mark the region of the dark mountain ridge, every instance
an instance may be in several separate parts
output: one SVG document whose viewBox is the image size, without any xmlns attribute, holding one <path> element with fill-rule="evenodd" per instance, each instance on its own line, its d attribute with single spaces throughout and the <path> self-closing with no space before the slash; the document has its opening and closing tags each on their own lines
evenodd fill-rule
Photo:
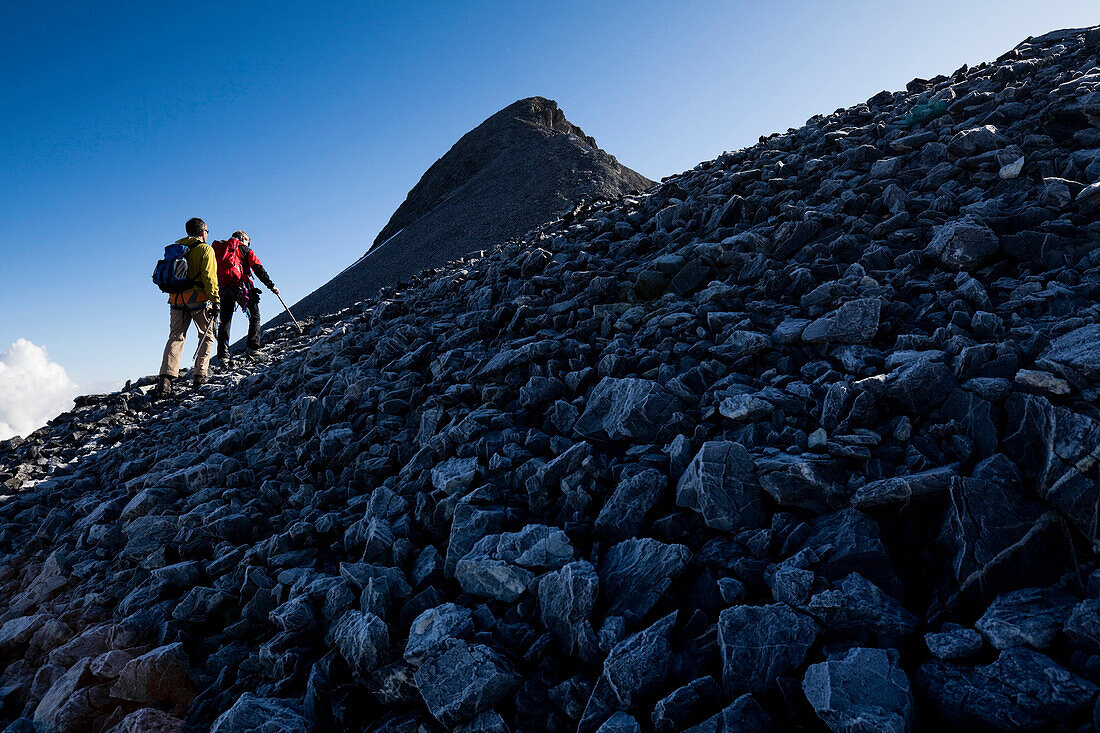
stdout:
<svg viewBox="0 0 1100 733">
<path fill-rule="evenodd" d="M 151 403 L 144 386 L 88 398 L 24 441 L 0 443 L 0 477 L 10 494 L 0 505 L 0 714 L 14 731 L 206 730 L 514 731 L 1021 730 L 1092 731 L 1100 724 L 1100 476 L 1100 28 L 1058 32 L 1026 41 L 994 62 L 911 83 L 678 174 L 643 194 L 583 206 L 523 237 L 419 275 L 357 307 L 310 320 L 305 338 L 277 327 L 261 366 L 216 373 L 210 385 L 169 404 Z"/>
<path fill-rule="evenodd" d="M 291 308 L 294 313 L 306 316 L 330 313 L 376 295 L 379 289 L 473 252 L 489 249 L 557 218 L 585 199 L 613 198 L 648 188 L 653 182 L 620 164 L 597 146 L 594 139 L 568 121 L 555 101 L 532 96 L 505 107 L 469 132 L 428 169 L 373 242 L 371 249 L 360 259 Z M 276 324 L 287 320 L 283 313 L 269 323 Z"/>
</svg>

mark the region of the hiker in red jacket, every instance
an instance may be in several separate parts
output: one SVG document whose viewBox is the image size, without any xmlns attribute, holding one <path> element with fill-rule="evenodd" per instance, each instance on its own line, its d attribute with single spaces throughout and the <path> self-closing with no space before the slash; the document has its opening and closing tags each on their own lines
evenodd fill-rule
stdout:
<svg viewBox="0 0 1100 733">
<path fill-rule="evenodd" d="M 249 325 L 246 347 L 246 358 L 254 359 L 254 353 L 260 346 L 259 288 L 254 285 L 252 279 L 253 270 L 264 285 L 274 293 L 280 293 L 250 246 L 250 237 L 243 231 L 235 231 L 229 240 L 213 242 L 213 248 L 217 258 L 219 287 L 222 291 L 220 318 L 217 341 L 217 357 L 220 363 L 228 368 L 232 366 L 228 350 L 232 315 L 235 305 L 240 305 L 242 310 L 248 313 Z"/>
</svg>

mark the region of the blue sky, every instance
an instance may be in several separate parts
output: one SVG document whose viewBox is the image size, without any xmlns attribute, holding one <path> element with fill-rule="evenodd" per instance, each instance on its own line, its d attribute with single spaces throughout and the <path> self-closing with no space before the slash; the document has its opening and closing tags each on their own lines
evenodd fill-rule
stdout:
<svg viewBox="0 0 1100 733">
<path fill-rule="evenodd" d="M 424 170 L 465 132 L 516 98 L 539 95 L 556 99 L 569 118 L 625 164 L 656 180 L 755 141 L 759 135 L 799 126 L 810 116 L 863 101 L 878 91 L 999 56 L 1024 38 L 1058 28 L 1100 24 L 1095 1 L 768 2 L 402 2 L 261 3 L 29 2 L 6 0 L 0 4 L 0 23 L 6 30 L 0 74 L 6 109 L 0 119 L 0 215 L 5 229 L 0 251 L 0 352 L 20 337 L 42 347 L 85 389 L 156 372 L 167 331 L 168 307 L 148 277 L 164 244 L 183 235 L 182 224 L 191 215 L 206 218 L 216 239 L 243 227 L 289 303 L 305 295 L 362 254 Z"/>
</svg>

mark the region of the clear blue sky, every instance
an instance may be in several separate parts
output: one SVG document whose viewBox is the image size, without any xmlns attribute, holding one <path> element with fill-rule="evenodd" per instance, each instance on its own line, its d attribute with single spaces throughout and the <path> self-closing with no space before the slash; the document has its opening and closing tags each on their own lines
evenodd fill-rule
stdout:
<svg viewBox="0 0 1100 733">
<path fill-rule="evenodd" d="M 1100 24 L 1096 1 L 752 2 L 358 2 L 4 2 L 0 3 L 0 24 L 5 30 L 0 77 L 5 109 L 0 119 L 0 274 L 0 353 L 19 337 L 39 344 L 83 386 L 155 373 L 167 333 L 168 307 L 148 276 L 165 243 L 183 235 L 182 224 L 191 215 L 206 218 L 216 239 L 243 227 L 289 303 L 302 297 L 361 255 L 423 171 L 465 132 L 514 99 L 534 95 L 554 98 L 571 119 L 625 164 L 656 180 L 755 141 L 759 135 L 799 126 L 810 116 L 860 102 L 881 90 L 996 57 L 1026 37 L 1058 28 Z M 264 318 L 275 314 L 269 297 Z"/>
</svg>

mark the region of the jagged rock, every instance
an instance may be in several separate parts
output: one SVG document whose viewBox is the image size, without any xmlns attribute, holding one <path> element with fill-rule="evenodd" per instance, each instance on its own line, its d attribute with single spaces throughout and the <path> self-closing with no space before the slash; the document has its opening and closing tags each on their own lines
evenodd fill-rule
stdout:
<svg viewBox="0 0 1100 733">
<path fill-rule="evenodd" d="M 612 715 L 597 729 L 597 733 L 641 733 L 641 729 L 637 721 L 630 715 L 619 710 Z"/>
<path fill-rule="evenodd" d="M 368 675 L 377 665 L 389 643 L 388 631 L 384 622 L 372 613 L 351 610 L 344 614 L 330 629 L 328 639 L 339 651 L 350 667 L 363 676 Z"/>
<path fill-rule="evenodd" d="M 433 487 L 451 494 L 458 493 L 470 487 L 478 471 L 479 463 L 476 457 L 469 458 L 453 458 L 433 468 L 431 474 Z"/>
<path fill-rule="evenodd" d="M 756 460 L 756 467 L 761 487 L 781 506 L 799 507 L 817 512 L 827 512 L 848 505 L 851 493 L 840 480 L 839 466 L 835 461 L 804 455 L 780 455 L 773 458 Z"/>
<path fill-rule="evenodd" d="M 109 704 L 110 700 L 106 685 L 95 685 L 89 669 L 89 660 L 81 660 L 55 681 L 35 708 L 33 718 L 35 731 L 69 731 L 89 728 L 94 720 Z"/>
<path fill-rule="evenodd" d="M 520 681 L 493 651 L 484 645 L 460 642 L 451 646 L 442 654 L 428 659 L 415 673 L 416 684 L 431 714 L 444 725 L 451 725 L 469 719 L 490 708 L 514 690 Z"/>
<path fill-rule="evenodd" d="M 643 469 L 620 482 L 611 496 L 604 505 L 594 523 L 595 530 L 609 539 L 626 539 L 636 536 L 643 525 L 647 512 L 653 507 L 667 487 L 668 479 L 660 472 L 653 469 Z"/>
<path fill-rule="evenodd" d="M 939 406 L 950 393 L 955 384 L 955 380 L 949 367 L 939 360 L 940 354 L 933 353 L 928 355 L 922 355 L 907 361 L 895 371 L 889 375 L 886 387 L 886 394 L 902 406 L 907 412 L 921 414 Z"/>
<path fill-rule="evenodd" d="M 1100 324 L 1089 324 L 1076 329 L 1053 340 L 1048 348 L 1040 357 L 1040 363 L 1047 362 L 1055 364 L 1081 379 L 1089 381 L 1100 381 Z"/>
<path fill-rule="evenodd" d="M 679 400 L 664 387 L 648 380 L 632 378 L 620 379 L 606 377 L 592 390 L 585 408 L 574 428 L 577 434 L 590 440 L 612 441 L 617 440 L 654 441 L 672 414 L 680 409 Z"/>
<path fill-rule="evenodd" d="M 187 729 L 186 723 L 180 719 L 155 708 L 142 708 L 127 715 L 115 726 L 110 729 L 105 733 L 185 733 Z"/>
<path fill-rule="evenodd" d="M 465 639 L 473 635 L 474 629 L 473 616 L 470 610 L 452 603 L 446 603 L 437 607 L 426 610 L 416 617 L 410 626 L 408 639 L 404 653 L 405 660 L 417 666 L 430 656 L 444 652 L 447 639 Z"/>
<path fill-rule="evenodd" d="M 7 654 L 17 652 L 28 644 L 34 635 L 50 620 L 51 616 L 46 613 L 37 613 L 32 615 L 22 616 L 8 620 L 0 628 L 0 652 Z"/>
<path fill-rule="evenodd" d="M 732 442 L 709 441 L 703 445 L 682 476 L 677 487 L 676 504 L 692 509 L 701 514 L 706 524 L 713 528 L 728 531 L 760 525 L 765 517 L 760 487 L 756 479 L 753 461 L 743 446 Z"/>
<path fill-rule="evenodd" d="M 855 571 L 891 595 L 898 595 L 899 583 L 890 557 L 877 526 L 867 515 L 853 509 L 846 509 L 823 516 L 814 521 L 811 532 L 802 546 L 812 551 L 817 558 L 815 572 L 830 580 L 839 581 Z"/>
<path fill-rule="evenodd" d="M 710 676 L 697 679 L 680 688 L 658 701 L 651 716 L 651 721 L 656 732 L 663 733 L 680 730 L 694 719 L 698 721 L 700 710 L 709 708 L 711 702 L 720 698 L 720 688 Z"/>
<path fill-rule="evenodd" d="M 672 613 L 645 629 L 627 638 L 614 647 L 604 662 L 603 671 L 588 701 L 578 727 L 580 733 L 595 731 L 617 710 L 629 711 L 637 706 L 663 682 L 668 673 L 671 654 L 670 637 L 677 615 Z"/>
<path fill-rule="evenodd" d="M 1039 582 L 1057 572 L 1065 554 L 1065 536 L 1056 517 L 1026 495 L 1015 467 L 1004 455 L 996 455 L 978 465 L 971 478 L 954 478 L 949 494 L 950 502 L 940 541 L 948 552 L 953 573 L 962 589 L 976 588 L 987 594 L 1017 586 L 1022 582 Z"/>
<path fill-rule="evenodd" d="M 593 566 L 586 561 L 578 561 L 566 565 L 559 570 L 545 574 L 538 580 L 538 601 L 542 622 L 558 639 L 568 654 L 578 652 L 584 659 L 592 659 L 596 652 L 596 638 L 591 622 L 599 590 L 599 578 Z"/>
<path fill-rule="evenodd" d="M 853 731 L 885 731 L 900 733 L 911 730 L 914 713 L 914 704 L 908 678 L 898 664 L 898 653 L 886 650 L 855 647 L 842 656 L 822 663 L 810 665 L 802 682 L 803 690 L 818 716 L 834 731 L 841 733 Z"/>
<path fill-rule="evenodd" d="M 530 571 L 498 559 L 487 558 L 482 556 L 467 557 L 457 563 L 456 570 L 456 577 L 465 592 L 507 602 L 514 601 L 526 592 L 533 584 L 536 575 Z"/>
<path fill-rule="evenodd" d="M 728 706 L 716 715 L 699 724 L 686 729 L 684 733 L 734 733 L 738 731 L 752 731 L 762 733 L 770 733 L 775 729 L 772 720 L 756 700 L 748 693 L 737 698 Z"/>
<path fill-rule="evenodd" d="M 182 709 L 194 695 L 189 679 L 190 664 L 181 642 L 160 647 L 135 658 L 126 664 L 109 692 L 113 697 L 145 704 L 169 702 Z"/>
<path fill-rule="evenodd" d="M 600 593 L 606 603 L 606 615 L 623 617 L 633 624 L 640 621 L 656 604 L 671 585 L 672 581 L 681 574 L 686 567 L 691 555 L 687 547 L 677 544 L 666 544 L 650 538 L 624 541 L 608 549 L 601 557 L 598 571 Z"/>
<path fill-rule="evenodd" d="M 956 476 L 954 466 L 936 468 L 917 473 L 869 482 L 857 490 L 851 500 L 852 506 L 861 510 L 876 507 L 898 504 L 906 504 L 915 499 L 920 499 L 945 493 L 950 487 L 952 477 Z"/>
<path fill-rule="evenodd" d="M 509 729 L 506 723 L 499 713 L 492 710 L 479 714 L 476 718 L 469 722 L 456 728 L 456 733 L 509 733 Z"/>
<path fill-rule="evenodd" d="M 999 243 L 998 238 L 986 224 L 975 217 L 967 216 L 935 228 L 932 240 L 928 246 L 928 252 L 946 267 L 955 270 L 969 271 L 981 267 L 998 251 Z"/>
<path fill-rule="evenodd" d="M 1082 601 L 1074 607 L 1070 616 L 1063 625 L 1065 633 L 1072 643 L 1083 648 L 1093 654 L 1100 653 L 1100 599 L 1090 598 Z"/>
<path fill-rule="evenodd" d="M 115 726 L 110 729 L 105 733 L 185 733 L 187 729 L 186 723 L 180 719 L 155 708 L 143 708 L 127 715 Z"/>
<path fill-rule="evenodd" d="M 723 663 L 723 686 L 726 695 L 732 696 L 769 690 L 776 684 L 776 678 L 794 671 L 802 665 L 817 637 L 818 627 L 812 619 L 798 613 L 785 604 L 773 604 L 764 606 L 736 606 L 722 611 L 718 626 L 718 641 Z"/>
<path fill-rule="evenodd" d="M 1095 685 L 1065 669 L 1049 658 L 1025 647 L 1013 647 L 1002 652 L 996 661 L 984 666 L 964 667 L 935 660 L 922 665 L 918 674 L 919 684 L 940 714 L 955 726 L 979 726 L 995 730 L 1020 730 L 1048 728 L 1090 708 L 1098 692 Z"/>
<path fill-rule="evenodd" d="M 879 328 L 881 303 L 876 299 L 857 299 L 843 304 L 833 312 L 810 323 L 802 332 L 802 340 L 811 343 L 865 344 L 874 338 Z"/>
<path fill-rule="evenodd" d="M 1056 589 L 1026 588 L 998 596 L 975 625 L 993 647 L 1001 649 L 1022 645 L 1041 650 L 1050 645 L 1067 620 L 1076 602 L 1074 597 Z"/>
<path fill-rule="evenodd" d="M 1100 498 L 1100 485 L 1089 476 L 1090 469 L 1094 470 L 1100 455 L 1100 424 L 1065 408 L 1052 406 L 1045 398 L 1029 395 L 1012 395 L 1006 403 L 1009 424 L 1016 429 L 1004 438 L 1005 450 L 1015 458 L 1025 478 L 1033 482 L 1039 496 L 1066 515 L 1094 542 L 1100 542 L 1100 524 L 1095 521 L 1095 508 Z"/>
<path fill-rule="evenodd" d="M 966 628 L 957 624 L 949 623 L 944 625 L 940 632 L 925 634 L 924 639 L 929 651 L 937 658 L 943 660 L 952 660 L 964 658 L 974 655 L 981 650 L 983 642 L 982 635 L 973 629 Z"/>
<path fill-rule="evenodd" d="M 900 645 L 901 641 L 915 631 L 917 618 L 894 599 L 857 573 L 853 573 L 839 583 L 839 590 L 824 591 L 813 596 L 807 604 L 807 610 L 827 629 L 838 630 L 854 639 L 893 646 Z"/>
<path fill-rule="evenodd" d="M 274 733 L 307 733 L 313 729 L 312 723 L 303 714 L 297 705 L 283 699 L 259 697 L 251 693 L 244 693 L 233 705 L 215 720 L 210 733 L 245 733 L 251 731 L 262 731 Z"/>
</svg>

